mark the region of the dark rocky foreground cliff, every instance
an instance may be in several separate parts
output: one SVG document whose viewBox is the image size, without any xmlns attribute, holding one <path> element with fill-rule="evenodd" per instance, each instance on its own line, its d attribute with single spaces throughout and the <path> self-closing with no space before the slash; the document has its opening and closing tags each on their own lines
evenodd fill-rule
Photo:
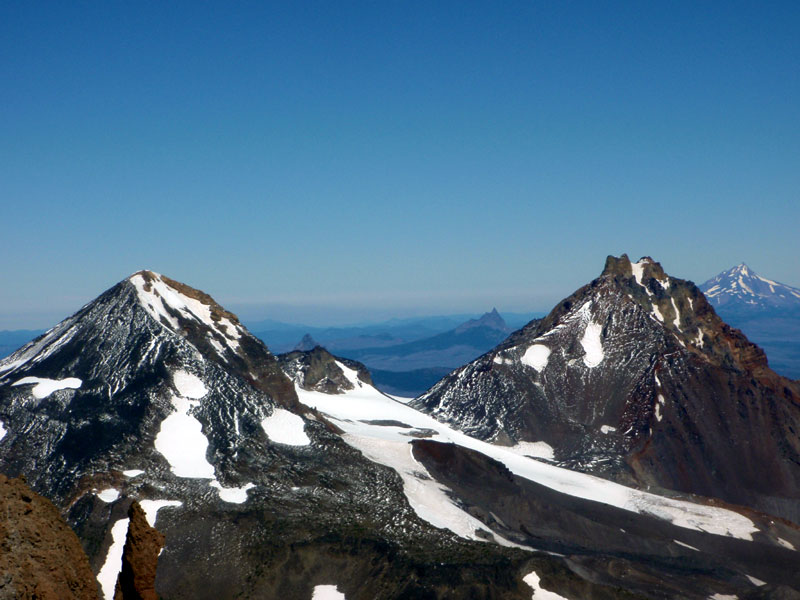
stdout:
<svg viewBox="0 0 800 600">
<path fill-rule="evenodd" d="M 97 585 L 88 560 L 75 533 L 66 523 L 56 507 L 48 500 L 30 489 L 22 479 L 10 479 L 0 473 L 0 600 L 97 600 Z"/>
</svg>

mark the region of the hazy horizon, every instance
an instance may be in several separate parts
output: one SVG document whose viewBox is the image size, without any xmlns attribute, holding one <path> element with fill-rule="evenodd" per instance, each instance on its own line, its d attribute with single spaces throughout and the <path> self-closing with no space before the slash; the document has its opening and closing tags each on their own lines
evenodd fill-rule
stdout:
<svg viewBox="0 0 800 600">
<path fill-rule="evenodd" d="M 351 310 L 360 314 L 481 312 L 490 308 L 543 312 L 600 273 L 607 254 L 650 255 L 674 276 L 700 283 L 743 260 L 762 275 L 800 288 L 800 75 L 800 4 L 789 2 L 762 4 L 685 2 L 660 5 L 514 2 L 500 5 L 467 2 L 194 4 L 188 2 L 79 5 L 4 3 L 0 8 L 0 73 L 4 82 L 0 129 L 0 191 L 4 220 L 0 328 L 48 327 L 132 272 L 146 267 L 206 291 L 227 307 L 271 307 L 282 321 L 294 314 L 344 319 Z"/>
</svg>

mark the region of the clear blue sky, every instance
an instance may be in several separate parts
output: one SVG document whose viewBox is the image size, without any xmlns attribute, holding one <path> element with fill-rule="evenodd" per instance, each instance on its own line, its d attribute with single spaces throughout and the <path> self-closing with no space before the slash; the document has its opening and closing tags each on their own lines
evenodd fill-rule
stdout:
<svg viewBox="0 0 800 600">
<path fill-rule="evenodd" d="M 418 313 L 545 310 L 601 271 L 606 254 L 653 255 L 671 274 L 700 282 L 743 260 L 764 275 L 800 287 L 800 2 L 314 2 L 267 3 L 125 2 L 40 3 L 0 1 L 0 201 L 2 205 L 0 329 L 49 326 L 135 270 L 148 267 L 205 290 L 245 316 L 319 322 Z"/>
</svg>

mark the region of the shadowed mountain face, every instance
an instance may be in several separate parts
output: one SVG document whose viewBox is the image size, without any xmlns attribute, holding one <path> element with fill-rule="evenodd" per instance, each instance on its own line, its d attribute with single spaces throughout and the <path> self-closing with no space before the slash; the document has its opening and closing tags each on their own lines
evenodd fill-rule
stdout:
<svg viewBox="0 0 800 600">
<path fill-rule="evenodd" d="M 754 507 L 800 522 L 800 395 L 797 385 L 770 371 L 763 351 L 722 321 L 693 283 L 667 276 L 658 264 L 647 257 L 634 264 L 624 257 L 609 257 L 601 276 L 560 303 L 546 318 L 520 329 L 492 351 L 451 374 L 414 402 L 415 406 L 482 439 L 508 444 L 519 442 L 544 442 L 553 447 L 556 462 L 620 481 L 706 495 Z"/>
</svg>

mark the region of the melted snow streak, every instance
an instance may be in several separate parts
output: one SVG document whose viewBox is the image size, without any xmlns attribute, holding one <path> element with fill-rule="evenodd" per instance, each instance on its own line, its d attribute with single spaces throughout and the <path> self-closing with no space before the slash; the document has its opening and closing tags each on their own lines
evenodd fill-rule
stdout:
<svg viewBox="0 0 800 600">
<path fill-rule="evenodd" d="M 398 421 L 419 430 L 433 431 L 430 439 L 446 443 L 451 442 L 482 453 L 503 463 L 512 473 L 566 494 L 587 500 L 603 503 L 636 513 L 645 514 L 670 522 L 679 527 L 750 540 L 757 529 L 752 521 L 740 514 L 730 510 L 662 497 L 585 474 L 558 467 L 523 455 L 513 449 L 477 440 L 434 419 L 386 396 L 366 384 L 362 388 L 339 395 L 332 395 L 295 388 L 301 402 L 326 414 L 345 432 L 345 441 L 362 452 L 369 459 L 395 469 L 403 480 L 405 493 L 411 505 L 420 517 L 438 527 L 444 527 L 465 538 L 480 539 L 475 533 L 475 529 L 485 529 L 484 525 L 453 504 L 444 487 L 436 481 L 428 479 L 424 467 L 415 461 L 410 450 L 408 428 L 373 424 L 377 422 Z M 500 538 L 499 543 L 511 543 Z"/>
<path fill-rule="evenodd" d="M 338 591 L 337 585 L 319 585 L 314 588 L 311 600 L 347 600 L 344 594 Z"/>
<path fill-rule="evenodd" d="M 601 339 L 602 326 L 593 322 L 587 324 L 583 337 L 580 342 L 585 352 L 583 359 L 584 364 L 588 367 L 592 368 L 597 366 L 602 362 L 604 355 Z"/>
<path fill-rule="evenodd" d="M 271 441 L 283 444 L 297 446 L 302 446 L 309 445 L 311 441 L 304 431 L 305 423 L 301 417 L 287 410 L 280 408 L 275 408 L 270 416 L 261 421 L 262 427 Z"/>
<path fill-rule="evenodd" d="M 75 378 L 67 378 L 58 380 L 28 376 L 21 379 L 11 385 L 16 386 L 31 384 L 35 384 L 31 391 L 34 397 L 38 399 L 44 399 L 54 392 L 63 389 L 76 389 L 80 388 L 82 384 L 82 380 Z"/>
<path fill-rule="evenodd" d="M 541 371 L 546 367 L 551 351 L 547 346 L 540 344 L 534 344 L 528 348 L 521 358 L 521 362 L 533 368 L 537 371 Z"/>
<path fill-rule="evenodd" d="M 523 576 L 523 581 L 533 589 L 532 600 L 568 600 L 561 595 L 551 592 L 540 587 L 540 577 L 533 571 L 524 577 Z"/>
</svg>

